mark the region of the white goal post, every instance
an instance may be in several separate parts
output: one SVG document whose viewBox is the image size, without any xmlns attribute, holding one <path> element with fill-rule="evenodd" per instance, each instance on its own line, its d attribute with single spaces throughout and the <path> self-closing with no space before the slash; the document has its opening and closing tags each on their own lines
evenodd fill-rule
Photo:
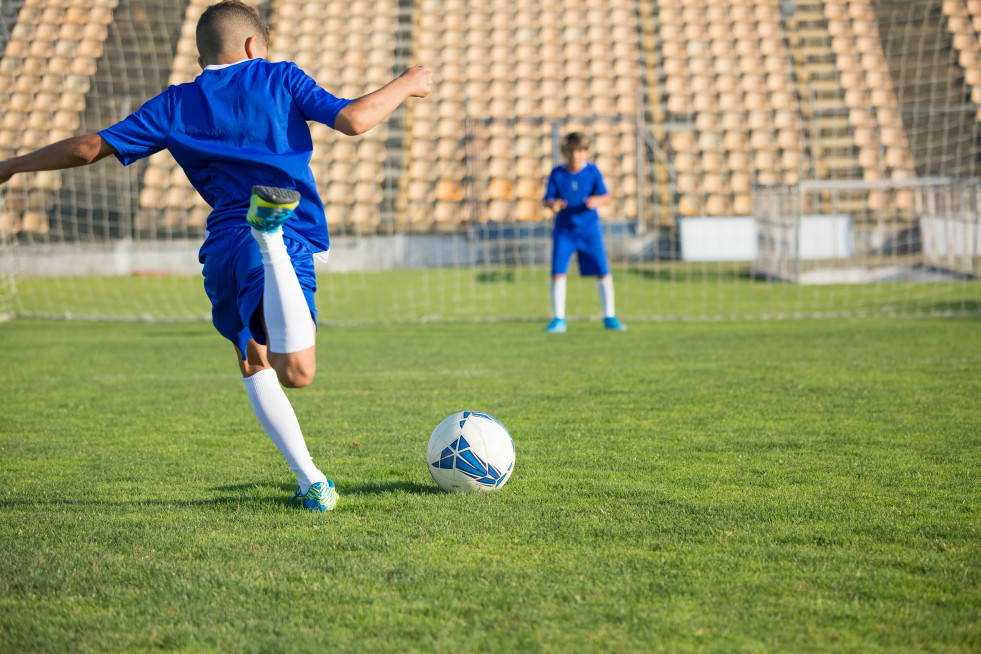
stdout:
<svg viewBox="0 0 981 654">
<path fill-rule="evenodd" d="M 755 194 L 755 215 L 759 236 L 759 249 L 755 267 L 758 272 L 771 278 L 800 283 L 850 283 L 879 281 L 977 277 L 981 272 L 981 240 L 979 236 L 979 201 L 981 197 L 981 180 L 934 177 L 902 180 L 850 181 L 806 181 L 794 187 L 779 186 L 757 187 Z"/>
</svg>

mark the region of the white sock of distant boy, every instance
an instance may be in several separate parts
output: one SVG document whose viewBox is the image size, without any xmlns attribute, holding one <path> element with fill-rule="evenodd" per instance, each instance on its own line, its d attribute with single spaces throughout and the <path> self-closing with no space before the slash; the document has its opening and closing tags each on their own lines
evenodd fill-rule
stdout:
<svg viewBox="0 0 981 654">
<path fill-rule="evenodd" d="M 563 275 L 557 275 L 552 277 L 551 284 L 551 297 L 553 317 L 559 319 L 566 319 L 566 312 L 567 277 Z"/>
<path fill-rule="evenodd" d="M 615 317 L 615 308 L 614 291 L 612 275 L 606 275 L 597 278 L 597 288 L 602 308 L 604 318 Z"/>
</svg>

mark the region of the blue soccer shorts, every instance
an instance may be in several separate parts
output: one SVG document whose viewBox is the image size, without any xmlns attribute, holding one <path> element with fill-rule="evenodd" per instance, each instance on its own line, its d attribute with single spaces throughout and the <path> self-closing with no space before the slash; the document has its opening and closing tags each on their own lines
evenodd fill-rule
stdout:
<svg viewBox="0 0 981 654">
<path fill-rule="evenodd" d="M 251 229 L 222 229 L 209 235 L 201 251 L 205 289 L 212 304 L 212 321 L 219 333 L 234 344 L 244 356 L 250 338 L 263 346 L 267 343 L 259 309 L 263 298 L 264 272 L 259 246 L 251 234 Z M 284 240 L 313 319 L 317 318 L 315 303 L 316 280 L 313 253 L 304 243 L 287 237 Z"/>
<path fill-rule="evenodd" d="M 552 275 L 566 275 L 573 253 L 577 255 L 580 276 L 604 276 L 610 273 L 601 227 L 597 225 L 591 228 L 572 230 L 564 230 L 556 229 L 553 234 L 553 244 L 551 270 Z"/>
</svg>

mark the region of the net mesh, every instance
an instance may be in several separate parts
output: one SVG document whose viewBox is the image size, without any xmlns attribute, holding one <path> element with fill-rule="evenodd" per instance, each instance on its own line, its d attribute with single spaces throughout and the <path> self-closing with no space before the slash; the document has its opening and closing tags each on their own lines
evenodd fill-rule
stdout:
<svg viewBox="0 0 981 654">
<path fill-rule="evenodd" d="M 322 316 L 335 322 L 532 319 L 547 318 L 550 217 L 540 202 L 547 173 L 558 161 L 558 139 L 572 129 L 588 132 L 614 201 L 602 213 L 621 317 L 634 320 L 723 319 L 840 315 L 942 315 L 979 312 L 977 207 L 972 195 L 978 175 L 981 86 L 981 3 L 974 0 L 797 0 L 698 0 L 445 2 L 433 0 L 333 3 L 268 0 L 255 4 L 272 28 L 271 60 L 293 60 L 337 96 L 359 97 L 417 61 L 432 66 L 437 84 L 429 99 L 408 101 L 381 126 L 354 140 L 314 123 L 314 170 L 332 234 L 332 253 L 320 280 Z M 165 152 L 125 168 L 111 159 L 87 168 L 18 175 L 0 189 L 0 315 L 203 321 L 209 313 L 196 256 L 209 210 Z M 168 85 L 192 81 L 198 70 L 193 27 L 208 3 L 197 0 L 1 0 L 0 10 L 0 159 L 115 123 Z M 593 282 L 572 279 L 569 316 L 585 319 L 600 315 Z"/>
</svg>

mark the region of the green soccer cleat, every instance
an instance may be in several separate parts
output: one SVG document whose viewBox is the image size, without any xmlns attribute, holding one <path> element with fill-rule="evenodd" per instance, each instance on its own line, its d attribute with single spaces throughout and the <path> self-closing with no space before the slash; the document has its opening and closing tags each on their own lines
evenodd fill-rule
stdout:
<svg viewBox="0 0 981 654">
<path fill-rule="evenodd" d="M 249 225 L 258 231 L 266 233 L 273 232 L 292 216 L 299 203 L 301 197 L 298 191 L 288 189 L 266 186 L 253 186 L 249 209 L 246 218 Z"/>
<path fill-rule="evenodd" d="M 333 482 L 329 479 L 325 482 L 318 482 L 311 485 L 305 495 L 300 493 L 300 487 L 298 486 L 292 501 L 301 500 L 304 508 L 311 511 L 324 512 L 332 510 L 336 505 L 338 499 L 338 495 Z"/>
</svg>

